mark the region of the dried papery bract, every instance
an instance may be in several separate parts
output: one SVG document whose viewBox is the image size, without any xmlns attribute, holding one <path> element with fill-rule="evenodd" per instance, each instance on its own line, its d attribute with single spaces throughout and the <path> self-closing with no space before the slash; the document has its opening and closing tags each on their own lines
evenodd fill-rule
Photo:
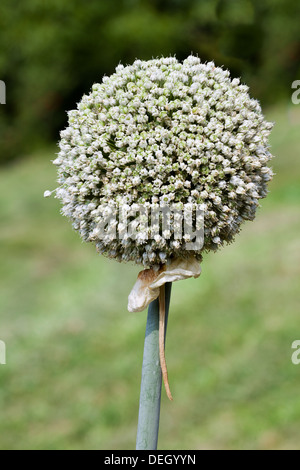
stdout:
<svg viewBox="0 0 300 470">
<path fill-rule="evenodd" d="M 173 401 L 173 399 L 169 384 L 167 367 L 166 363 L 165 352 L 165 329 L 166 323 L 165 319 L 166 315 L 165 288 L 165 284 L 160 287 L 159 304 L 159 348 L 160 364 L 162 372 L 162 375 L 167 395 L 170 401 Z"/>
</svg>

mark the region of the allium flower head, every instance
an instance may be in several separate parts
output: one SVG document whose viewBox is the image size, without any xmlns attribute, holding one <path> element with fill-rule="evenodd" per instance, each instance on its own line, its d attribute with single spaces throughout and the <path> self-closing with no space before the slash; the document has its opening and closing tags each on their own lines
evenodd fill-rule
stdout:
<svg viewBox="0 0 300 470">
<path fill-rule="evenodd" d="M 204 245 L 191 254 L 200 261 L 204 251 L 216 250 L 224 244 L 232 241 L 245 220 L 253 220 L 260 200 L 267 195 L 267 185 L 272 176 L 272 171 L 267 165 L 270 158 L 268 138 L 273 125 L 265 121 L 259 102 L 250 98 L 247 87 L 237 79 L 231 79 L 229 72 L 218 67 L 212 62 L 203 64 L 198 57 L 190 56 L 182 64 L 173 57 L 145 61 L 137 60 L 130 66 L 119 65 L 112 76 L 103 78 L 102 83 L 94 85 L 90 94 L 83 97 L 76 110 L 69 112 L 69 127 L 62 132 L 58 157 L 54 162 L 57 166 L 59 187 L 55 194 L 63 203 L 62 213 L 70 218 L 84 240 L 93 242 L 100 253 L 120 261 L 131 261 L 150 266 L 190 256 L 186 238 L 176 239 L 174 228 L 152 238 L 147 219 L 136 237 L 115 236 L 116 228 L 123 229 L 120 220 L 113 220 L 104 235 L 100 227 L 110 210 L 122 204 L 150 209 L 153 205 L 176 204 L 181 207 L 187 204 L 200 205 L 204 211 Z"/>
</svg>

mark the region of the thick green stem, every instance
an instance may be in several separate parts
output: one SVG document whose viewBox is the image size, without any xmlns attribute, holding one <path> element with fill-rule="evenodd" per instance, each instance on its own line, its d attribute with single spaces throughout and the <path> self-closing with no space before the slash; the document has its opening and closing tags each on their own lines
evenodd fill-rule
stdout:
<svg viewBox="0 0 300 470">
<path fill-rule="evenodd" d="M 162 373 L 160 364 L 159 345 L 159 298 L 150 304 L 148 312 L 145 341 L 142 374 L 138 425 L 136 450 L 156 450 L 157 448 L 159 426 L 162 382 Z M 166 307 L 165 324 L 165 335 L 167 326 L 169 308 L 172 284 L 168 282 L 165 286 Z"/>
</svg>

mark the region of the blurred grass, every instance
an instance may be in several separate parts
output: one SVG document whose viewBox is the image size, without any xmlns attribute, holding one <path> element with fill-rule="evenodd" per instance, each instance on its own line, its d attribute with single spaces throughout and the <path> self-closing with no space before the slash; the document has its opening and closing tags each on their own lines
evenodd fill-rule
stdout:
<svg viewBox="0 0 300 470">
<path fill-rule="evenodd" d="M 138 268 L 103 259 L 96 254 L 93 247 L 81 243 L 78 235 L 71 230 L 69 222 L 60 216 L 58 201 L 43 199 L 43 191 L 55 186 L 55 170 L 49 162 L 57 151 L 53 148 L 1 171 L 0 180 L 0 254 L 1 304 L 0 337 L 7 344 L 7 366 L 0 366 L 0 449 L 134 449 L 135 441 L 146 312 L 132 315 L 127 312 L 127 296 L 136 278 Z M 277 122 L 272 138 L 272 152 L 278 157 L 273 161 L 277 176 L 255 222 L 247 224 L 235 243 L 217 254 L 205 256 L 201 279 L 174 284 L 167 344 L 167 357 L 171 387 L 175 399 L 172 404 L 163 396 L 159 447 L 167 449 L 300 449 L 300 404 L 298 394 L 300 368 L 291 364 L 291 343 L 300 337 L 299 305 L 300 245 L 300 186 L 299 139 L 300 107 L 281 105 L 268 111 L 268 118 Z"/>
</svg>

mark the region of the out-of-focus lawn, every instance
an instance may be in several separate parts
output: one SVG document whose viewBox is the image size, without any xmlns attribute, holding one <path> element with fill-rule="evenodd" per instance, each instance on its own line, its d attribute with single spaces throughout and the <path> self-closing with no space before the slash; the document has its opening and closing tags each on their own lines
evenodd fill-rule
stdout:
<svg viewBox="0 0 300 470">
<path fill-rule="evenodd" d="M 59 202 L 43 198 L 44 190 L 55 187 L 55 168 L 49 162 L 56 150 L 51 148 L 45 155 L 37 155 L 12 167 L 0 170 L 0 262 L 1 294 L 0 338 L 7 344 L 7 366 L 0 366 L 0 449 L 133 449 L 135 445 L 140 380 L 146 313 L 132 314 L 127 313 L 127 296 L 136 278 L 139 268 L 102 259 L 95 252 L 93 246 L 84 245 L 72 230 L 68 221 L 59 215 Z M 299 138 L 300 108 L 282 106 L 268 111 L 268 118 L 278 121 L 272 137 L 272 151 L 277 157 L 273 164 L 277 175 L 255 222 L 247 224 L 235 243 L 222 251 L 205 257 L 202 276 L 198 279 L 174 284 L 166 353 L 174 402 L 170 403 L 163 395 L 159 447 L 170 449 L 300 449 L 300 368 L 291 363 L 291 343 L 300 337 L 300 185 Z"/>
</svg>

